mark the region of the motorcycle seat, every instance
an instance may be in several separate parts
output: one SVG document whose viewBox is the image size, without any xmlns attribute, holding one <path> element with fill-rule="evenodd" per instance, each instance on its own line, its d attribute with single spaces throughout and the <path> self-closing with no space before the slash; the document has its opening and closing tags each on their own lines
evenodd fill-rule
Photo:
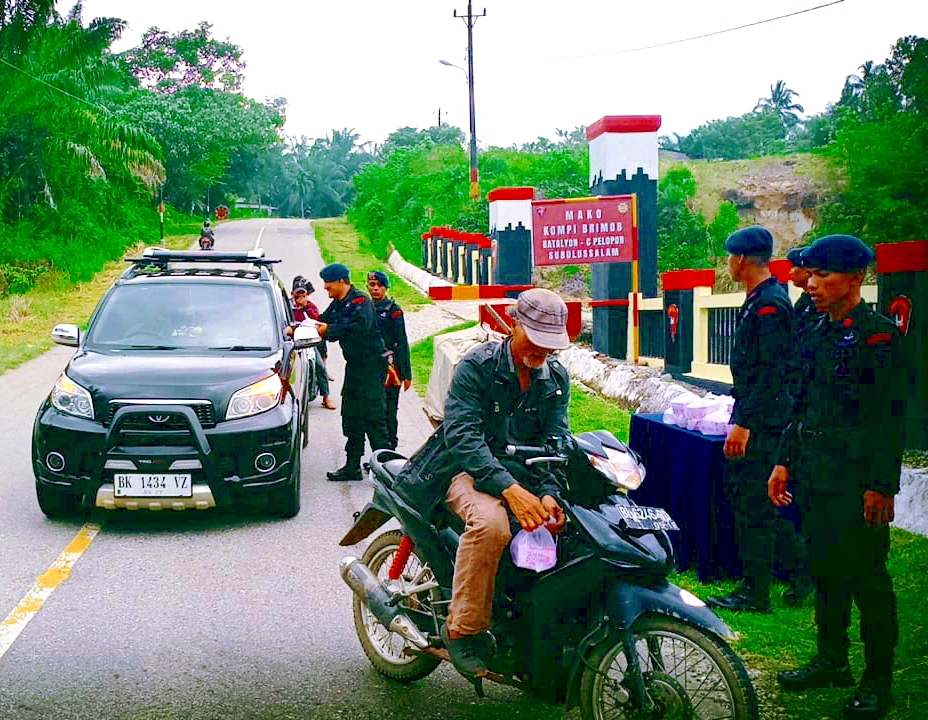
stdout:
<svg viewBox="0 0 928 720">
<path fill-rule="evenodd" d="M 380 477 L 386 481 L 392 486 L 392 482 L 407 463 L 408 459 L 404 456 L 391 450 L 383 449 L 374 452 L 371 456 L 370 461 L 371 469 Z"/>
</svg>

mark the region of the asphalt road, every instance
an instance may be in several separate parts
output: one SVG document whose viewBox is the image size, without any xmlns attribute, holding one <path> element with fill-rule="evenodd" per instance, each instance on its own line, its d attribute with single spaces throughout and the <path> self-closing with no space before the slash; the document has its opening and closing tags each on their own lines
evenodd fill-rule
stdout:
<svg viewBox="0 0 928 720">
<path fill-rule="evenodd" d="M 561 709 L 547 707 L 509 688 L 488 687 L 487 698 L 478 702 L 470 686 L 445 665 L 425 679 L 404 687 L 380 676 L 367 661 L 355 636 L 351 615 L 351 593 L 338 576 L 337 562 L 347 552 L 336 544 L 371 494 L 366 483 L 328 483 L 324 473 L 341 465 L 344 457 L 339 414 L 322 408 L 316 400 L 310 410 L 311 441 L 303 456 L 302 513 L 285 521 L 218 511 L 175 513 L 96 513 L 82 521 L 48 521 L 36 505 L 30 461 L 30 433 L 35 412 L 71 354 L 68 348 L 57 348 L 0 378 L 0 576 L 0 694 L 0 720 L 260 719 L 473 718 L 561 718 Z M 288 283 L 295 274 L 307 274 L 319 288 L 312 299 L 323 309 L 328 301 L 317 277 L 321 262 L 309 220 L 247 220 L 218 226 L 217 250 L 251 248 L 259 240 L 269 256 L 283 260 L 276 271 Z M 410 452 L 422 442 L 429 428 L 412 396 L 404 397 L 400 421 L 401 451 Z M 343 365 L 339 350 L 333 347 L 329 362 L 337 404 Z"/>
</svg>

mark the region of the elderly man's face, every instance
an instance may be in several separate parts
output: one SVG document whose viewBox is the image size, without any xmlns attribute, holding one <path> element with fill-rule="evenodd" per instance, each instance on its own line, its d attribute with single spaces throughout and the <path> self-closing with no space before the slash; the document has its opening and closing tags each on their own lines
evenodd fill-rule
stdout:
<svg viewBox="0 0 928 720">
<path fill-rule="evenodd" d="M 523 366 L 532 369 L 538 369 L 543 366 L 547 358 L 553 351 L 549 349 L 540 347 L 532 343 L 520 322 L 515 322 L 512 333 L 513 339 L 511 345 L 513 360 L 516 366 Z"/>
</svg>

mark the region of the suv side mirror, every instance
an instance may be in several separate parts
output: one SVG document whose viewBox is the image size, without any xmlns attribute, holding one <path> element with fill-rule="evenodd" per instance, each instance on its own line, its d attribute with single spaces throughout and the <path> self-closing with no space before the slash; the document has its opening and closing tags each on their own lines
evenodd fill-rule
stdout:
<svg viewBox="0 0 928 720">
<path fill-rule="evenodd" d="M 74 324 L 59 324 L 53 327 L 51 334 L 51 339 L 56 343 L 62 345 L 75 347 L 79 346 L 80 338 L 80 330 L 78 326 Z"/>
<path fill-rule="evenodd" d="M 300 325 L 295 328 L 293 334 L 294 349 L 305 349 L 319 344 L 322 340 L 316 327 L 312 325 Z"/>
</svg>

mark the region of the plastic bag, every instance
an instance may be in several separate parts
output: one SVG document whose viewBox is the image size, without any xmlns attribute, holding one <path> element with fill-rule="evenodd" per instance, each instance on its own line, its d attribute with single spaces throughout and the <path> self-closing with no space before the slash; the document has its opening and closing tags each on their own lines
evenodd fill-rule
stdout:
<svg viewBox="0 0 928 720">
<path fill-rule="evenodd" d="M 553 568 L 557 562 L 556 541 L 550 531 L 543 525 L 532 532 L 521 529 L 510 542 L 510 552 L 514 564 L 519 567 L 540 572 Z"/>
</svg>

